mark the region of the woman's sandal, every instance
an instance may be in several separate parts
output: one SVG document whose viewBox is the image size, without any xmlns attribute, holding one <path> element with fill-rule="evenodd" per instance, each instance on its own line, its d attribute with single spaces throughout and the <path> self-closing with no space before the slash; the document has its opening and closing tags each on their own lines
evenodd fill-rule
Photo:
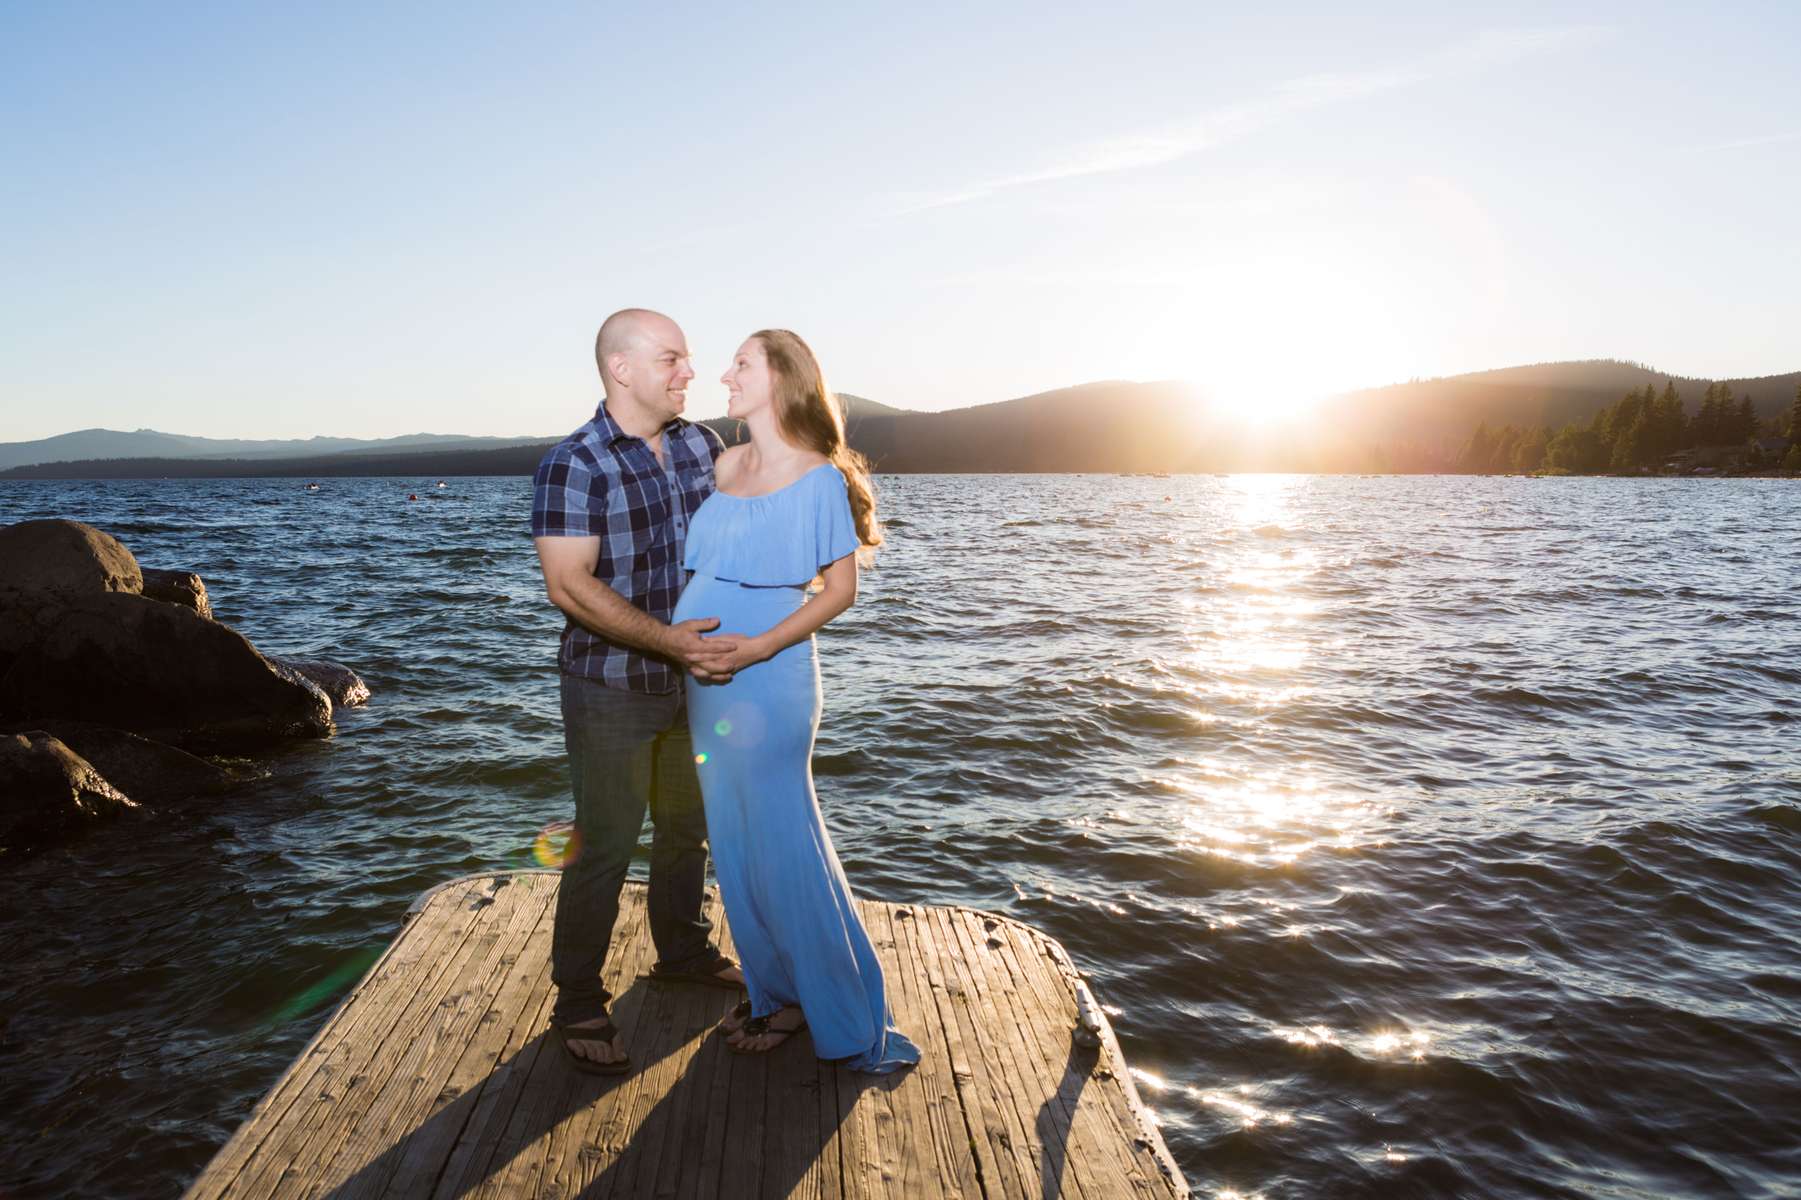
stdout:
<svg viewBox="0 0 1801 1200">
<path fill-rule="evenodd" d="M 794 1006 L 788 1006 L 772 1014 L 761 1017 L 753 1017 L 744 1022 L 739 1031 L 744 1039 L 752 1039 L 772 1035 L 782 1038 L 775 1045 L 757 1049 L 747 1048 L 742 1041 L 735 1043 L 728 1040 L 727 1047 L 734 1053 L 747 1055 L 767 1053 L 786 1043 L 795 1035 L 806 1030 L 808 1026 L 803 1012 Z M 770 1020 L 782 1013 L 791 1010 L 801 1013 L 799 1024 L 789 1028 L 773 1027 Z"/>
<path fill-rule="evenodd" d="M 570 1042 L 613 1042 L 620 1032 L 609 1019 L 604 1025 L 580 1027 L 553 1025 L 552 1029 L 562 1044 L 567 1061 L 576 1069 L 585 1073 L 600 1075 L 621 1075 L 629 1072 L 632 1066 L 629 1054 L 606 1063 L 582 1056 L 571 1047 Z"/>
<path fill-rule="evenodd" d="M 720 1026 L 728 1037 L 739 1033 L 751 1018 L 752 1014 L 752 1006 L 750 1001 L 746 999 L 741 1001 L 731 1009 L 726 1018 L 722 1019 Z"/>
</svg>

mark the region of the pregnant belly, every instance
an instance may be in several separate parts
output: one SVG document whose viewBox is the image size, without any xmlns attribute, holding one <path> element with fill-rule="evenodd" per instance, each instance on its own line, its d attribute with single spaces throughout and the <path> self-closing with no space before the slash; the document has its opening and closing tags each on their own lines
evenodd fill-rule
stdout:
<svg viewBox="0 0 1801 1200">
<path fill-rule="evenodd" d="M 764 633 L 798 609 L 804 600 L 804 590 L 796 587 L 746 587 L 737 583 L 697 575 L 690 580 L 679 599 L 672 618 L 676 622 L 693 619 L 716 618 L 721 622 L 719 628 L 711 632 L 753 636 Z"/>
</svg>

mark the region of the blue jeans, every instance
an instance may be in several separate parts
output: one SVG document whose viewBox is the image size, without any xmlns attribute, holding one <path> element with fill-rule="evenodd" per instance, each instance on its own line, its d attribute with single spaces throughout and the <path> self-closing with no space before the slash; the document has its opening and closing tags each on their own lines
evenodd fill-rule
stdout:
<svg viewBox="0 0 1801 1200">
<path fill-rule="evenodd" d="M 600 979 L 619 908 L 619 894 L 640 835 L 647 806 L 653 823 L 647 918 L 660 967 L 681 971 L 714 960 L 710 923 L 701 914 L 707 853 L 707 831 L 682 690 L 666 695 L 649 695 L 610 688 L 585 677 L 561 674 L 560 685 L 566 744 L 570 761 L 580 847 L 573 861 L 563 868 L 557 900 L 551 952 L 552 979 L 558 991 L 551 1019 L 558 1025 L 580 1023 L 604 1016 L 610 996 Z"/>
</svg>

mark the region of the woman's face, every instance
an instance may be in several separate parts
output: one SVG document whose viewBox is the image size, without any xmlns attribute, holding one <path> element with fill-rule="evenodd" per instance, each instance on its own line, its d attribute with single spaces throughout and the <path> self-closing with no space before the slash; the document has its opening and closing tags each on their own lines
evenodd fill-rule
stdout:
<svg viewBox="0 0 1801 1200">
<path fill-rule="evenodd" d="M 728 417 L 742 420 L 769 407 L 773 399 L 773 379 L 763 346 L 755 337 L 746 340 L 735 353 L 732 363 L 720 380 L 728 387 Z"/>
</svg>

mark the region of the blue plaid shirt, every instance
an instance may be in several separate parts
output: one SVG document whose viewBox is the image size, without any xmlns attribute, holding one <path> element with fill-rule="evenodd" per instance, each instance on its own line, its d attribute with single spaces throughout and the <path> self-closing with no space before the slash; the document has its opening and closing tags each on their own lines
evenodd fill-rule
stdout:
<svg viewBox="0 0 1801 1200">
<path fill-rule="evenodd" d="M 715 489 L 714 463 L 725 447 L 717 434 L 704 426 L 673 418 L 663 429 L 665 464 L 659 462 L 645 440 L 625 433 L 601 404 L 594 418 L 548 451 L 535 473 L 531 536 L 600 537 L 594 576 L 639 609 L 667 624 L 686 580 L 682 565 L 686 531 L 692 515 Z M 673 663 L 601 637 L 571 620 L 565 624 L 558 661 L 562 672 L 592 678 L 609 687 L 648 694 L 669 694 L 681 685 L 685 674 Z"/>
</svg>

